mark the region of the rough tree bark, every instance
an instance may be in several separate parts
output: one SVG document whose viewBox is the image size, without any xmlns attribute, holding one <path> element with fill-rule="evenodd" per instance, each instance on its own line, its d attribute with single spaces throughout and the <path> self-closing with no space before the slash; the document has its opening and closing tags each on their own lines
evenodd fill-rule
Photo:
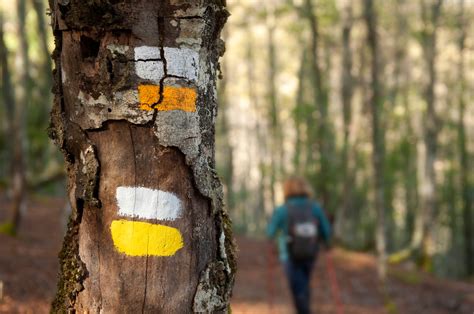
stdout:
<svg viewBox="0 0 474 314">
<path fill-rule="evenodd" d="M 229 219 L 222 205 L 222 188 L 214 169 L 214 125 L 216 118 L 216 76 L 218 59 L 224 48 L 219 36 L 228 14 L 221 0 L 184 1 L 180 0 L 154 1 L 150 0 L 134 1 L 100 0 L 83 2 L 78 0 L 50 0 L 55 41 L 54 99 L 49 134 L 63 152 L 67 164 L 69 197 L 73 209 L 60 257 L 60 277 L 57 294 L 53 304 L 52 312 L 109 313 L 158 313 L 227 312 L 235 268 L 233 244 Z"/>
<path fill-rule="evenodd" d="M 386 246 L 385 223 L 385 182 L 384 178 L 385 150 L 385 135 L 383 121 L 382 117 L 383 113 L 383 92 L 379 77 L 380 69 L 380 60 L 378 48 L 377 21 L 376 9 L 372 0 L 365 0 L 364 8 L 365 10 L 364 16 L 367 27 L 367 39 L 371 57 L 371 91 L 370 102 L 372 122 L 372 138 L 373 150 L 372 154 L 374 174 L 374 182 L 376 217 L 376 230 L 375 234 L 376 240 L 376 248 L 378 260 L 377 267 L 379 279 L 385 280 L 386 274 Z"/>
</svg>

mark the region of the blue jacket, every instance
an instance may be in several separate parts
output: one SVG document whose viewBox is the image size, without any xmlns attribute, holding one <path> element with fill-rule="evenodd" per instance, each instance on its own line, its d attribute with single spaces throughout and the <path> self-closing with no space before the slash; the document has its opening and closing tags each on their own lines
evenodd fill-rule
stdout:
<svg viewBox="0 0 474 314">
<path fill-rule="evenodd" d="M 285 203 L 274 210 L 274 211 L 267 229 L 267 236 L 270 238 L 276 238 L 278 246 L 280 260 L 284 262 L 288 260 L 287 240 L 288 236 L 288 209 Z M 318 230 L 322 238 L 326 243 L 329 241 L 331 233 L 331 228 L 327 218 L 319 204 L 306 197 L 290 197 L 286 202 L 292 205 L 303 208 L 303 205 L 308 202 L 312 202 L 312 210 L 319 223 Z"/>
</svg>

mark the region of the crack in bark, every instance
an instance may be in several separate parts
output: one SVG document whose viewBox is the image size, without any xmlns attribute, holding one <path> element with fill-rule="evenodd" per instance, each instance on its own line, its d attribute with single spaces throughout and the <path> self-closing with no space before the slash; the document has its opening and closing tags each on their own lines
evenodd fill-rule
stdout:
<svg viewBox="0 0 474 314">
<path fill-rule="evenodd" d="M 159 86 L 159 98 L 157 103 L 150 106 L 151 108 L 156 109 L 157 106 L 162 103 L 164 95 L 164 81 L 167 75 L 167 61 L 165 57 L 164 44 L 164 36 L 163 32 L 164 26 L 164 18 L 158 17 L 157 24 L 158 24 L 159 38 L 160 57 L 161 57 L 163 64 L 163 68 L 164 74 L 163 78 L 160 79 Z"/>
<path fill-rule="evenodd" d="M 129 133 L 131 142 L 131 150 L 132 148 L 134 159 L 133 157 L 134 171 L 134 186 L 137 186 L 137 166 L 136 155 L 135 142 L 133 137 L 132 126 L 131 124 L 127 124 L 128 126 Z M 144 287 L 144 291 L 142 304 L 142 308 L 141 312 L 144 313 L 146 304 L 147 289 L 148 271 L 149 257 L 147 254 L 145 262 L 145 270 Z M 133 207 L 135 211 L 136 201 L 136 195 L 135 193 L 134 201 L 134 205 Z M 148 242 L 147 240 L 147 252 L 148 250 L 149 240 Z"/>
</svg>

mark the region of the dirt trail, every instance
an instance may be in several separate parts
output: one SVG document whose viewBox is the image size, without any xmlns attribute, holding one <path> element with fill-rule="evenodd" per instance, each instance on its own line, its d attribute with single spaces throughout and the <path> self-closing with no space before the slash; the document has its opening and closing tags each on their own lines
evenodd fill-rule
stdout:
<svg viewBox="0 0 474 314">
<path fill-rule="evenodd" d="M 397 268 L 392 268 L 387 291 L 383 294 L 376 281 L 374 260 L 372 256 L 365 254 L 348 252 L 337 249 L 332 252 L 345 313 L 392 313 L 409 314 L 474 313 L 474 285 L 465 283 L 435 279 L 416 272 L 411 272 Z M 56 276 L 58 267 L 57 254 L 60 248 L 63 231 L 62 221 L 64 201 L 60 199 L 42 199 L 34 198 L 31 202 L 17 239 L 0 234 L 0 279 L 4 284 L 4 296 L 0 304 L 0 313 L 48 313 L 50 303 L 56 288 Z M 281 267 L 277 263 L 269 269 L 267 259 L 266 242 L 238 236 L 239 254 L 238 271 L 232 304 L 233 314 L 292 313 L 291 301 Z M 326 265 L 326 257 L 323 252 L 320 257 L 312 279 L 313 295 L 313 308 L 315 313 L 335 313 L 333 298 L 328 285 L 328 277 Z M 0 194 L 0 214 L 6 210 L 5 201 Z M 271 291 L 273 307 L 269 307 L 269 291 Z"/>
<path fill-rule="evenodd" d="M 474 313 L 474 284 L 436 279 L 418 272 L 405 270 L 400 267 L 391 267 L 386 289 L 382 289 L 377 280 L 374 257 L 367 254 L 344 251 L 340 249 L 335 249 L 330 252 L 335 267 L 335 271 L 344 313 L 365 314 L 381 313 L 420 314 L 427 313 L 431 314 Z M 272 313 L 293 313 L 287 283 L 280 265 L 269 267 L 266 245 L 264 241 L 245 238 L 238 238 L 239 250 L 239 267 L 233 299 L 233 313 L 245 314 Z M 336 303 L 330 287 L 327 253 L 321 252 L 312 279 L 312 308 L 315 313 L 336 313 Z M 267 284 L 272 277 L 273 286 Z"/>
</svg>

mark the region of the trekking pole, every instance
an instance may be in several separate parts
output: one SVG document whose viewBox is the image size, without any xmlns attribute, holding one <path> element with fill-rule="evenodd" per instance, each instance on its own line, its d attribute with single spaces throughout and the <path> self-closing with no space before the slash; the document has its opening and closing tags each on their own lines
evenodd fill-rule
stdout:
<svg viewBox="0 0 474 314">
<path fill-rule="evenodd" d="M 269 313 L 273 313 L 273 301 L 274 289 L 272 279 L 273 281 L 273 277 L 274 259 L 273 254 L 272 243 L 268 242 L 267 247 L 267 272 L 266 270 L 267 278 L 266 283 L 268 303 L 269 309 Z"/>
<path fill-rule="evenodd" d="M 340 294 L 340 290 L 338 284 L 333 261 L 332 256 L 330 252 L 326 252 L 326 263 L 327 271 L 331 287 L 331 292 L 336 304 L 336 313 L 338 314 L 342 314 L 344 313 L 344 309 Z"/>
</svg>

